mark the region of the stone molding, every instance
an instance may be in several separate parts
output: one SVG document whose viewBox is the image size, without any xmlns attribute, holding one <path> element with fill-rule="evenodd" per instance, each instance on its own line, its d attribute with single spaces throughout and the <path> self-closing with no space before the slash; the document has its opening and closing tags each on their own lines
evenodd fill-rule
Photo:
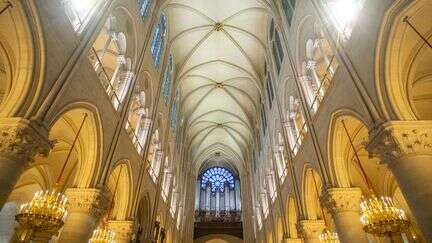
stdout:
<svg viewBox="0 0 432 243">
<path fill-rule="evenodd" d="M 68 199 L 68 208 L 69 212 L 74 212 L 83 213 L 91 216 L 95 218 L 95 219 L 99 219 L 105 212 L 108 207 L 108 201 L 109 203 L 108 197 L 105 192 L 99 189 L 93 188 L 68 188 L 65 193 Z"/>
<path fill-rule="evenodd" d="M 414 155 L 432 155 L 432 121 L 392 121 L 383 124 L 370 132 L 369 136 L 370 140 L 366 147 L 368 151 L 371 155 L 378 155 L 382 159 L 384 163 L 391 164 L 402 157 Z"/>
<path fill-rule="evenodd" d="M 299 230 L 305 239 L 318 239 L 319 235 L 322 233 L 325 228 L 325 224 L 323 220 L 301 220 L 299 223 Z"/>
<path fill-rule="evenodd" d="M 20 118 L 0 118 L 0 155 L 14 161 L 24 161 L 29 162 L 33 161 L 33 156 L 38 155 L 47 156 L 53 146 L 52 142 L 48 140 L 48 132 L 41 127 L 34 124 L 28 120 Z"/>
<path fill-rule="evenodd" d="M 360 208 L 359 207 L 362 195 L 361 189 L 357 188 L 328 188 L 323 194 L 320 199 L 321 203 L 326 207 L 333 216 L 343 212 L 359 212 Z"/>
<path fill-rule="evenodd" d="M 132 237 L 134 233 L 134 221 L 130 221 L 124 220 L 126 221 L 120 220 L 112 220 L 108 221 L 108 227 L 116 233 L 116 238 L 119 239 L 123 239 L 128 240 L 132 239 Z"/>
<path fill-rule="evenodd" d="M 302 243 L 303 241 L 302 239 L 296 238 L 290 238 L 286 239 L 283 239 L 282 242 L 285 243 Z"/>
</svg>

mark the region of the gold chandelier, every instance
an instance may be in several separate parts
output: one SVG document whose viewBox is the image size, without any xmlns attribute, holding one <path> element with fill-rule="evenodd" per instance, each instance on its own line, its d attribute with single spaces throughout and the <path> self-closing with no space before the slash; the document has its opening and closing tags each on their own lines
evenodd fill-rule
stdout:
<svg viewBox="0 0 432 243">
<path fill-rule="evenodd" d="M 408 219 L 404 210 L 397 207 L 392 198 L 383 196 L 377 197 L 370 181 L 362 165 L 349 133 L 346 127 L 344 120 L 342 120 L 342 124 L 351 146 L 354 152 L 355 157 L 361 171 L 361 173 L 372 195 L 370 197 L 363 199 L 360 204 L 361 214 L 360 220 L 363 225 L 363 230 L 368 233 L 378 236 L 388 236 L 390 237 L 395 234 L 400 234 L 408 229 L 410 225 L 410 221 Z"/>
<path fill-rule="evenodd" d="M 66 206 L 67 202 L 67 198 L 63 195 L 58 192 L 45 190 L 37 192 L 29 203 L 22 204 L 20 207 L 19 212 L 15 217 L 24 230 L 32 232 L 50 232 L 55 233 L 63 226 L 67 213 Z"/>
<path fill-rule="evenodd" d="M 326 228 L 325 228 L 321 234 L 320 233 L 319 238 L 320 242 L 327 243 L 339 243 L 338 233 L 332 232 Z"/>
<path fill-rule="evenodd" d="M 115 232 L 110 229 L 107 227 L 99 227 L 95 230 L 94 230 L 91 238 L 89 241 L 89 243 L 115 243 Z"/>
<path fill-rule="evenodd" d="M 112 196 L 106 217 L 104 217 L 102 224 L 102 226 L 97 228 L 93 231 L 92 237 L 90 238 L 89 243 L 115 243 L 115 232 L 108 227 L 108 221 L 111 215 L 114 204 L 114 200 L 116 195 L 120 177 L 122 172 L 123 166 L 124 165 L 120 165 L 120 169 L 119 174 L 116 180 L 114 191 Z"/>
<path fill-rule="evenodd" d="M 18 222 L 24 231 L 22 238 L 27 239 L 31 239 L 34 233 L 49 233 L 50 236 L 57 234 L 59 229 L 63 226 L 67 215 L 67 197 L 62 193 L 56 190 L 59 184 L 71 154 L 76 143 L 87 116 L 87 114 L 85 114 L 76 135 L 62 168 L 57 178 L 54 188 L 55 189 L 36 192 L 30 202 L 22 204 L 19 209 L 17 214 L 15 216 L 16 221 Z"/>
<path fill-rule="evenodd" d="M 381 197 L 379 198 L 374 195 L 372 197 L 363 200 L 360 205 L 361 211 L 361 217 L 360 219 L 363 225 L 363 228 L 365 232 L 375 235 L 380 235 L 382 236 L 387 235 L 389 236 L 403 232 L 408 229 L 410 223 L 404 211 L 396 206 L 393 201 L 390 197 Z"/>
</svg>

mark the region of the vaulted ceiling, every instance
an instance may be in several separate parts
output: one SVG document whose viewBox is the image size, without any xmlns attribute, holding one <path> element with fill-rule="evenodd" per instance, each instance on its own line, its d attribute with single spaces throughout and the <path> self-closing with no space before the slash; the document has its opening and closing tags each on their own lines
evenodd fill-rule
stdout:
<svg viewBox="0 0 432 243">
<path fill-rule="evenodd" d="M 168 37 L 175 64 L 175 88 L 179 88 L 181 96 L 179 111 L 186 125 L 186 145 L 190 153 L 190 161 L 198 168 L 205 162 L 219 156 L 218 160 L 233 163 L 239 170 L 243 169 L 253 141 L 253 128 L 256 124 L 261 105 L 260 98 L 262 91 L 267 41 L 267 32 L 269 16 L 267 8 L 267 2 L 258 0 L 171 0 L 162 8 L 168 17 Z"/>
</svg>

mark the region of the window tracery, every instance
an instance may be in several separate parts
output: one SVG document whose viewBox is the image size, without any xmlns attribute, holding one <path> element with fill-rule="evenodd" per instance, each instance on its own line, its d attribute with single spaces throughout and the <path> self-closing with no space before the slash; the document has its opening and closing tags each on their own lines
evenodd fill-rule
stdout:
<svg viewBox="0 0 432 243">
<path fill-rule="evenodd" d="M 312 112 L 316 112 L 325 95 L 325 94 L 328 89 L 338 67 L 338 63 L 335 57 L 335 55 L 329 43 L 325 37 L 319 25 L 315 25 L 314 37 L 306 41 L 305 48 L 305 60 L 303 61 L 301 82 L 304 90 L 309 108 Z"/>
<path fill-rule="evenodd" d="M 297 154 L 298 151 L 307 132 L 307 128 L 304 116 L 300 106 L 299 100 L 290 95 L 289 102 L 289 109 L 287 113 L 287 119 L 286 130 L 289 141 L 293 155 Z"/>
<path fill-rule="evenodd" d="M 224 192 L 225 188 L 225 185 L 228 185 L 232 190 L 235 186 L 234 181 L 234 177 L 231 172 L 224 168 L 220 167 L 212 167 L 204 172 L 201 177 L 201 185 L 202 189 L 207 189 L 205 188 L 210 187 L 212 193 L 219 192 Z"/>
<path fill-rule="evenodd" d="M 162 93 L 164 100 L 165 104 L 168 104 L 171 87 L 172 78 L 173 66 L 173 58 L 171 54 L 170 54 L 166 68 L 163 81 L 162 88 Z"/>
<path fill-rule="evenodd" d="M 171 128 L 177 135 L 177 110 L 179 102 L 180 96 L 179 91 L 180 93 L 179 89 L 177 89 L 175 98 L 174 102 L 172 106 L 170 117 L 171 121 Z"/>
<path fill-rule="evenodd" d="M 113 30 L 117 20 L 116 16 L 110 16 L 105 23 L 104 27 L 99 34 L 91 49 L 88 57 L 93 65 L 94 69 L 110 100 L 113 106 L 116 110 L 120 109 L 126 97 L 126 94 L 134 76 L 132 69 L 133 64 L 131 60 L 127 55 L 127 38 L 123 31 Z"/>
<path fill-rule="evenodd" d="M 166 34 L 166 16 L 163 14 L 161 14 L 159 21 L 155 28 L 153 35 L 151 47 L 150 49 L 154 63 L 156 67 L 159 67 L 162 56 L 164 45 Z"/>
</svg>

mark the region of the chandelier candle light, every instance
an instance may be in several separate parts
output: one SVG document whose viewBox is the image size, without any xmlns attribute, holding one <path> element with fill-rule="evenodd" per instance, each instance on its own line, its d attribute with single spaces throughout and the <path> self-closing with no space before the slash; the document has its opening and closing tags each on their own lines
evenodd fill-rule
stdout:
<svg viewBox="0 0 432 243">
<path fill-rule="evenodd" d="M 85 121 L 88 115 L 85 114 L 71 147 L 65 160 L 62 168 L 56 180 L 55 187 L 51 190 L 39 191 L 35 193 L 31 201 L 20 206 L 18 213 L 15 217 L 16 221 L 19 223 L 23 230 L 23 234 L 21 236 L 22 240 L 31 240 L 34 235 L 39 233 L 46 235 L 47 239 L 57 234 L 60 229 L 64 224 L 67 214 L 67 197 L 62 193 L 58 189 L 61 179 L 78 138 Z"/>
<path fill-rule="evenodd" d="M 403 209 L 398 208 L 390 197 L 380 196 L 382 197 L 377 197 L 371 185 L 371 183 L 362 165 L 346 126 L 344 120 L 342 120 L 342 124 L 346 133 L 351 146 L 354 152 L 355 157 L 360 168 L 363 178 L 364 178 L 370 192 L 371 192 L 371 196 L 364 198 L 360 204 L 361 215 L 360 220 L 363 225 L 363 230 L 367 233 L 377 236 L 388 236 L 392 240 L 392 235 L 398 235 L 405 231 L 410 227 L 410 223 Z"/>
<path fill-rule="evenodd" d="M 328 223 L 323 209 L 321 205 L 319 203 L 321 211 L 325 226 L 325 228 L 321 234 L 320 233 L 319 238 L 320 242 L 327 243 L 338 243 L 340 242 L 338 236 L 339 235 L 335 232 L 331 232 L 328 228 Z M 319 195 L 317 183 L 312 170 L 311 173 L 314 184 L 315 191 L 318 197 L 319 197 Z"/>
<path fill-rule="evenodd" d="M 114 204 L 114 200 L 116 195 L 120 177 L 122 172 L 123 166 L 124 165 L 120 165 L 120 169 L 118 177 L 117 177 L 115 186 L 113 194 L 110 203 L 107 216 L 104 219 L 101 227 L 99 227 L 93 231 L 93 232 L 92 236 L 88 243 L 115 243 L 115 232 L 108 227 L 108 221 L 111 216 L 112 211 Z"/>
</svg>

